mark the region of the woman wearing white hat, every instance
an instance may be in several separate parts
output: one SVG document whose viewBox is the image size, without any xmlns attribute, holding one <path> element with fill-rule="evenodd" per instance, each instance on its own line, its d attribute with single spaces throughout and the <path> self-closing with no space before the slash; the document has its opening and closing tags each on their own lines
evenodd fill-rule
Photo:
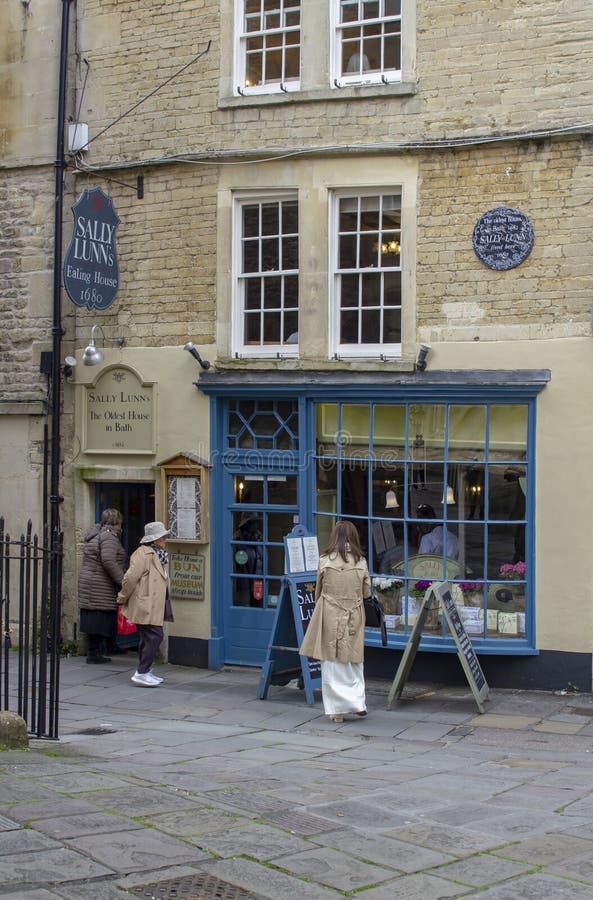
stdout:
<svg viewBox="0 0 593 900">
<path fill-rule="evenodd" d="M 153 674 L 151 670 L 164 636 L 163 621 L 174 621 L 169 596 L 168 555 L 166 551 L 166 539 L 170 533 L 160 521 L 145 524 L 145 532 L 139 547 L 132 555 L 129 569 L 125 574 L 117 601 L 122 607 L 122 611 L 126 618 L 137 625 L 139 658 L 138 667 L 131 680 L 137 685 L 145 687 L 158 687 L 164 679 Z"/>
</svg>

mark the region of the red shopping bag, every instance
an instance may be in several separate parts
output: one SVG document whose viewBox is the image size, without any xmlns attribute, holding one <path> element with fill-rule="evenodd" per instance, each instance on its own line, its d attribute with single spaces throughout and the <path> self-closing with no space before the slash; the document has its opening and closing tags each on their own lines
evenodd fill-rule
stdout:
<svg viewBox="0 0 593 900">
<path fill-rule="evenodd" d="M 120 635 L 129 635 L 135 633 L 137 629 L 136 625 L 128 620 L 123 613 L 121 607 L 119 607 L 117 617 L 117 633 Z"/>
</svg>

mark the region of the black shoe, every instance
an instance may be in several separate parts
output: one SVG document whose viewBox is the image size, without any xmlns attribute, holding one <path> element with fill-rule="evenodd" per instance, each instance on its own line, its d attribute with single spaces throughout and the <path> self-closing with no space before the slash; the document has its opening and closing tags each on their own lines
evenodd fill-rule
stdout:
<svg viewBox="0 0 593 900">
<path fill-rule="evenodd" d="M 86 660 L 87 664 L 102 664 L 111 662 L 111 658 L 104 656 L 99 655 L 95 656 L 87 656 Z"/>
</svg>

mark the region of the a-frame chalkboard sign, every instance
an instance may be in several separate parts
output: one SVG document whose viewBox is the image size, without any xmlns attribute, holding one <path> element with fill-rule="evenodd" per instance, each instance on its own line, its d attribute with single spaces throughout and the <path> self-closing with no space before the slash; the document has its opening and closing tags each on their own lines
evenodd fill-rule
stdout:
<svg viewBox="0 0 593 900">
<path fill-rule="evenodd" d="M 489 688 L 472 644 L 465 630 L 452 596 L 450 583 L 446 582 L 432 583 L 426 593 L 391 687 L 388 697 L 387 707 L 390 707 L 395 695 L 399 699 L 409 675 L 429 611 L 440 605 L 448 626 L 455 641 L 459 658 L 480 712 L 485 713 L 482 701 L 488 697 Z"/>
<path fill-rule="evenodd" d="M 270 684 L 285 685 L 295 677 L 300 679 L 304 688 L 307 704 L 314 705 L 314 689 L 321 689 L 321 662 L 299 655 L 299 649 L 315 606 L 316 570 L 297 571 L 306 559 L 313 561 L 317 544 L 316 538 L 299 525 L 295 527 L 285 540 L 286 550 L 286 568 L 289 573 L 283 577 L 279 599 L 266 657 L 258 682 L 257 695 L 258 699 L 266 699 Z"/>
<path fill-rule="evenodd" d="M 315 604 L 316 571 L 292 576 L 288 575 L 284 576 L 266 658 L 259 679 L 257 693 L 258 699 L 266 699 L 270 684 L 284 685 L 296 677 L 302 679 L 307 703 L 314 705 L 314 689 L 321 689 L 321 671 L 320 662 L 300 655 L 299 650 Z"/>
</svg>

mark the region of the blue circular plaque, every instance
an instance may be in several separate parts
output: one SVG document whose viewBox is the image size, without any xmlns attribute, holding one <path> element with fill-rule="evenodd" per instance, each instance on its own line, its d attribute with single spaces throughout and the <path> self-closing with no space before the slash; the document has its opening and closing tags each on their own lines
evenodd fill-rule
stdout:
<svg viewBox="0 0 593 900">
<path fill-rule="evenodd" d="M 499 270 L 509 270 L 521 264 L 531 252 L 534 242 L 534 230 L 529 218 L 519 210 L 508 207 L 498 207 L 488 211 L 479 219 L 474 228 L 472 242 L 475 253 L 483 264 L 492 269 Z"/>
</svg>

